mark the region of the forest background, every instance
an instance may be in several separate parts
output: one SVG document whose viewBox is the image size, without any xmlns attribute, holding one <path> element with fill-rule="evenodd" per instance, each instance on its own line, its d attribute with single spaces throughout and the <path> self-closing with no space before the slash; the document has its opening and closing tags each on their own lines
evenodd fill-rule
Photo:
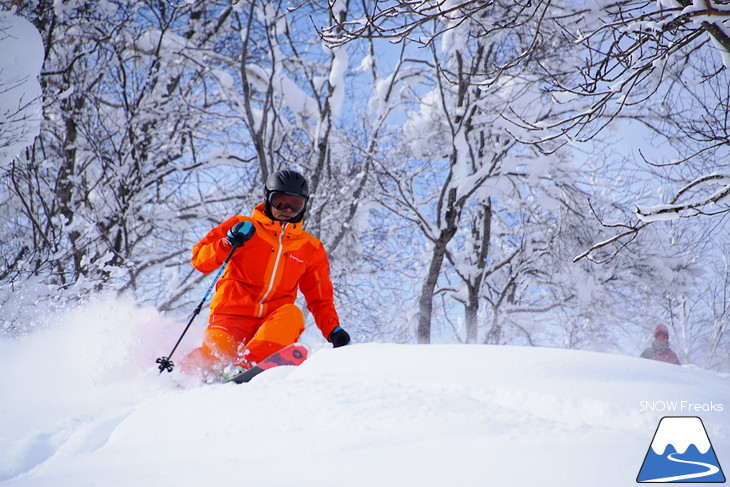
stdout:
<svg viewBox="0 0 730 487">
<path fill-rule="evenodd" d="M 306 226 L 328 248 L 341 322 L 357 341 L 506 344 L 574 348 L 638 355 L 658 323 L 668 324 L 681 362 L 730 371 L 730 79 L 730 2 L 717 0 L 519 1 L 410 0 L 240 1 L 13 0 L 0 15 L 0 43 L 16 40 L 14 17 L 28 20 L 37 29 L 42 66 L 33 74 L 13 78 L 12 55 L 4 54 L 0 82 L 0 172 L 0 333 L 19 337 L 39 326 L 53 326 L 54 313 L 104 292 L 125 295 L 185 322 L 212 279 L 192 269 L 189 250 L 211 228 L 232 214 L 248 214 L 262 198 L 262 183 L 270 172 L 286 167 L 304 172 L 313 190 Z"/>
</svg>

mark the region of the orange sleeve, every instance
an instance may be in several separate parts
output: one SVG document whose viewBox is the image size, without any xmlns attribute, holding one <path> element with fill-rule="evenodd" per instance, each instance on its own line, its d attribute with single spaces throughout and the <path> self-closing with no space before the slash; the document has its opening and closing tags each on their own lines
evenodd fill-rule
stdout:
<svg viewBox="0 0 730 487">
<path fill-rule="evenodd" d="M 234 225 L 245 218 L 241 216 L 235 216 L 230 218 L 210 231 L 204 238 L 193 247 L 191 261 L 194 267 L 201 272 L 206 273 L 210 273 L 222 265 L 231 250 L 231 246 L 225 243 L 224 239 L 228 230 Z"/>
<path fill-rule="evenodd" d="M 317 325 L 326 339 L 339 324 L 339 320 L 334 303 L 334 293 L 330 275 L 328 255 L 320 242 L 315 251 L 310 265 L 300 280 L 299 287 L 307 302 L 307 307 L 314 317 Z"/>
</svg>

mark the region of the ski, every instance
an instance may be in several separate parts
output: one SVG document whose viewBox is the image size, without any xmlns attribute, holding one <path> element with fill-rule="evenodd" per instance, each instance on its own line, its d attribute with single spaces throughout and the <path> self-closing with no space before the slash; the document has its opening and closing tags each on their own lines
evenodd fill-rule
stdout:
<svg viewBox="0 0 730 487">
<path fill-rule="evenodd" d="M 231 377 L 223 380 L 225 382 L 244 383 L 249 381 L 259 374 L 271 368 L 279 366 L 298 366 L 308 357 L 309 349 L 304 345 L 296 343 L 283 348 L 274 353 L 251 368 L 243 371 Z"/>
</svg>

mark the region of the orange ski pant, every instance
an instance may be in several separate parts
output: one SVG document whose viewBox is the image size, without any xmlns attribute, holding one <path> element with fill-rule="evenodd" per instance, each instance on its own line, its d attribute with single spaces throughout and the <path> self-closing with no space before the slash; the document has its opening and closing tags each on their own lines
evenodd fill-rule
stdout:
<svg viewBox="0 0 730 487">
<path fill-rule="evenodd" d="M 304 320 L 301 310 L 292 303 L 282 306 L 263 319 L 259 319 L 230 315 L 214 315 L 209 326 L 205 331 L 202 345 L 190 353 L 184 360 L 183 371 L 193 372 L 197 369 L 209 370 L 216 366 L 239 362 L 245 366 L 247 362 L 258 362 L 288 345 L 296 342 L 304 329 Z"/>
</svg>

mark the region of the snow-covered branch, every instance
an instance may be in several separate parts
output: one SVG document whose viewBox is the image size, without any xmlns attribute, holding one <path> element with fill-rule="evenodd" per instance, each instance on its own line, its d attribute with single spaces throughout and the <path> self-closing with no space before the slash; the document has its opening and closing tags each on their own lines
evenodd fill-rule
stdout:
<svg viewBox="0 0 730 487">
<path fill-rule="evenodd" d="M 730 174 L 711 174 L 695 179 L 680 190 L 669 204 L 650 206 L 637 206 L 636 213 L 641 221 L 648 222 L 677 219 L 683 216 L 681 212 L 691 211 L 691 216 L 700 214 L 713 215 L 730 212 Z M 691 191 L 699 189 L 709 184 L 720 185 L 720 188 L 704 198 L 683 203 L 677 203 L 684 195 Z"/>
</svg>

